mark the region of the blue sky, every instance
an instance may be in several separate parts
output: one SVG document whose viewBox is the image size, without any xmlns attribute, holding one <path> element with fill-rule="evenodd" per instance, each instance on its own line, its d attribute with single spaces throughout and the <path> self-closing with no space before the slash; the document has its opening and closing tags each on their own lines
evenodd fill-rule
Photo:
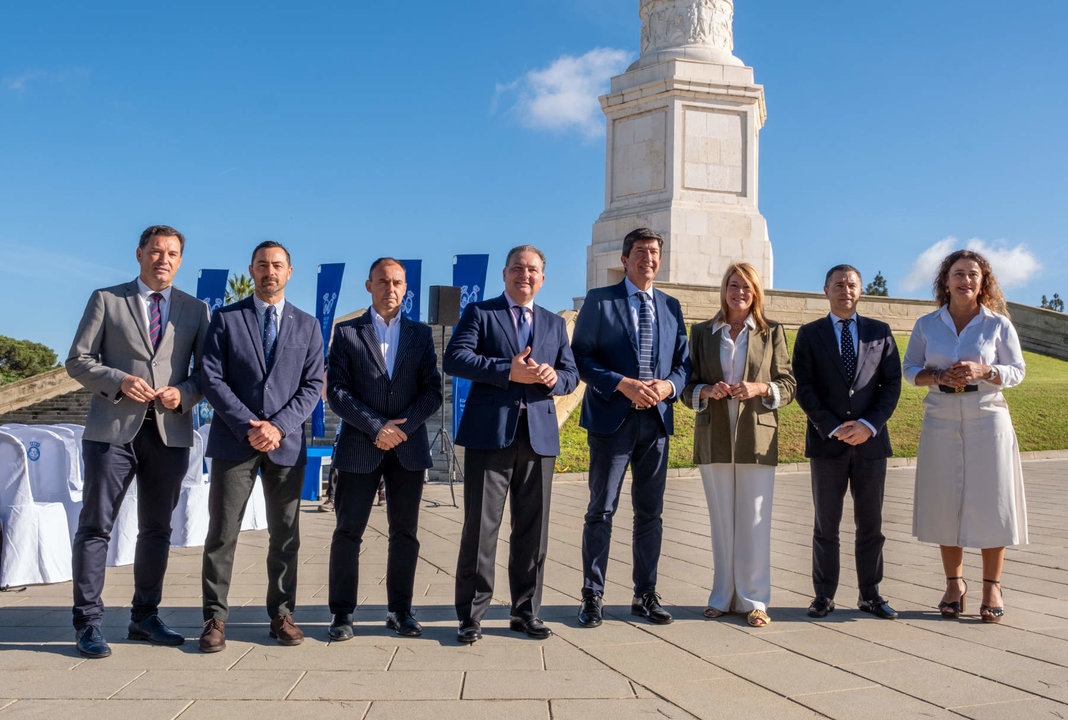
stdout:
<svg viewBox="0 0 1068 720">
<path fill-rule="evenodd" d="M 547 279 L 538 301 L 559 310 L 584 292 L 586 245 L 604 202 L 604 122 L 595 98 L 638 52 L 638 0 L 538 0 L 442 2 L 55 2 L 7 3 L 0 16 L 0 334 L 44 342 L 64 358 L 90 290 L 133 278 L 136 238 L 147 224 L 171 223 L 189 238 L 177 285 L 193 292 L 199 268 L 247 269 L 249 250 L 264 238 L 282 241 L 292 249 L 295 269 L 287 297 L 312 311 L 317 264 L 347 262 L 341 312 L 366 305 L 363 281 L 369 261 L 382 254 L 424 259 L 423 285 L 451 283 L 451 257 L 457 253 L 490 252 L 489 293 L 500 292 L 504 252 L 516 243 L 534 243 L 548 254 Z M 972 242 L 991 252 L 1010 299 L 1037 304 L 1042 293 L 1068 295 L 1064 208 L 1068 58 L 1061 35 L 1068 22 L 1068 4 L 1044 0 L 1010 6 L 1000 1 L 861 3 L 735 0 L 735 51 L 765 87 L 769 117 L 760 137 L 760 204 L 774 246 L 777 288 L 818 291 L 826 266 L 851 261 L 869 278 L 881 269 L 893 294 L 928 297 L 929 256 Z"/>
</svg>

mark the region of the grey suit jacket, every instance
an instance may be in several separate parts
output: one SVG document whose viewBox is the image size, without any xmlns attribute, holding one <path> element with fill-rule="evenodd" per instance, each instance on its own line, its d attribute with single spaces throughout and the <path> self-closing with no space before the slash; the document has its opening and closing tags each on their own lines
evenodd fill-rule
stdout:
<svg viewBox="0 0 1068 720">
<path fill-rule="evenodd" d="M 140 377 L 153 387 L 174 386 L 181 392 L 181 404 L 174 410 L 167 410 L 157 403 L 155 420 L 164 444 L 174 447 L 193 446 L 192 408 L 201 398 L 198 383 L 203 346 L 209 323 L 209 310 L 203 302 L 175 288 L 171 291 L 169 316 L 157 349 L 153 351 L 138 293 L 138 284 L 134 281 L 94 291 L 89 299 L 65 364 L 68 374 L 93 393 L 83 439 L 118 444 L 128 443 L 135 437 L 145 418 L 147 403 L 137 402 L 121 393 L 120 384 L 127 374 Z"/>
</svg>

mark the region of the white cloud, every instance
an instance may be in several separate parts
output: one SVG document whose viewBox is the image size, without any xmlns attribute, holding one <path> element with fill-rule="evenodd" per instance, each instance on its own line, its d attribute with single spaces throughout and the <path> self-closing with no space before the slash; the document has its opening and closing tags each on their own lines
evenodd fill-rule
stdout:
<svg viewBox="0 0 1068 720">
<path fill-rule="evenodd" d="M 930 287 L 943 259 L 953 251 L 963 248 L 980 253 L 989 261 L 1000 285 L 1006 288 L 1027 284 L 1043 268 L 1038 258 L 1022 244 L 1011 247 L 1006 246 L 1003 241 L 991 243 L 979 238 L 973 238 L 963 243 L 951 236 L 938 241 L 922 252 L 914 262 L 908 274 L 902 281 L 902 286 L 907 292 Z"/>
<path fill-rule="evenodd" d="M 38 70 L 30 70 L 17 76 L 9 77 L 5 77 L 3 83 L 7 89 L 18 92 L 25 90 L 27 85 L 31 82 L 39 79 L 45 76 L 45 72 Z"/>
<path fill-rule="evenodd" d="M 492 107 L 495 112 L 500 98 L 515 94 L 516 98 L 511 108 L 523 125 L 532 128 L 559 131 L 576 130 L 589 139 L 604 133 L 604 122 L 597 97 L 608 90 L 610 78 L 624 71 L 631 60 L 629 53 L 623 50 L 608 48 L 596 48 L 580 56 L 562 55 L 544 68 L 530 71 L 510 83 L 498 84 Z"/>
<path fill-rule="evenodd" d="M 20 93 L 25 91 L 29 85 L 41 83 L 61 84 L 86 78 L 90 73 L 89 69 L 84 67 L 76 67 L 61 70 L 49 71 L 38 69 L 28 70 L 19 75 L 3 77 L 2 86 L 9 90 Z"/>
</svg>

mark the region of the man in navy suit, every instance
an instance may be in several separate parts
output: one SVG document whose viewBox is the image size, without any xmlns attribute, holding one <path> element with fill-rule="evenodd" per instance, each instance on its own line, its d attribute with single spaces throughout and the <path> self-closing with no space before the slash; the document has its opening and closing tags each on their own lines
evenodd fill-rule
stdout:
<svg viewBox="0 0 1068 720">
<path fill-rule="evenodd" d="M 886 424 L 897 405 L 901 388 L 901 363 L 893 335 L 887 324 L 857 315 L 856 308 L 862 289 L 860 273 L 850 265 L 836 265 L 826 273 L 824 291 L 830 303 L 830 315 L 800 327 L 794 345 L 793 366 L 797 384 L 797 401 L 808 417 L 805 455 L 810 458 L 811 481 L 815 512 L 813 544 L 813 580 L 815 595 L 807 614 L 822 618 L 835 609 L 834 598 L 839 579 L 839 531 L 845 492 L 851 490 L 856 527 L 855 554 L 861 610 L 888 620 L 898 616 L 878 592 L 883 573 L 881 518 L 887 459 L 892 453 Z"/>
<path fill-rule="evenodd" d="M 582 380 L 587 383 L 579 424 L 588 431 L 590 497 L 582 535 L 583 583 L 579 622 L 584 627 L 596 627 L 602 623 L 602 603 L 613 519 L 628 463 L 632 474 L 633 531 L 632 614 L 661 625 L 672 622 L 671 615 L 662 608 L 655 586 L 662 539 L 662 512 L 670 435 L 674 433 L 672 404 L 684 386 L 689 372 L 687 331 L 678 300 L 652 287 L 660 262 L 663 239 L 649 228 L 638 228 L 624 237 L 621 260 L 626 273 L 623 282 L 589 291 L 577 319 L 573 335 L 573 349 Z"/>
<path fill-rule="evenodd" d="M 553 396 L 570 394 L 579 381 L 563 319 L 532 302 L 544 282 L 545 254 L 531 245 L 521 245 L 509 251 L 503 273 L 505 292 L 501 297 L 467 304 L 447 347 L 443 362 L 444 372 L 473 381 L 455 441 L 465 447 L 464 520 L 457 565 L 455 603 L 459 622 L 458 641 L 471 644 L 481 637 L 481 623 L 492 599 L 497 540 L 506 498 L 510 493 L 511 527 L 508 570 L 511 595 L 510 628 L 536 639 L 548 638 L 552 633 L 539 617 L 547 542 L 551 485 L 556 457 L 560 452 L 558 426 Z"/>
<path fill-rule="evenodd" d="M 425 470 L 432 466 L 425 421 L 441 406 L 441 381 L 430 327 L 404 317 L 400 310 L 407 290 L 404 266 L 396 259 L 380 258 L 371 265 L 366 286 L 372 297 L 372 306 L 364 315 L 336 326 L 329 351 L 327 397 L 332 409 L 343 420 L 332 463 L 339 473 L 333 499 L 337 525 L 331 543 L 329 567 L 329 606 L 334 618 L 328 630 L 329 638 L 339 641 L 353 638 L 353 613 L 356 609 L 360 546 L 381 479 L 388 497 L 386 508 L 389 531 L 386 574 L 387 606 L 386 626 L 402 636 L 419 636 L 423 630 L 411 612 L 415 571 L 419 553 L 418 520 Z"/>
<path fill-rule="evenodd" d="M 285 300 L 283 291 L 292 273 L 290 254 L 279 242 L 267 241 L 255 247 L 249 271 L 255 282 L 255 295 L 216 311 L 210 323 L 200 388 L 215 410 L 205 454 L 212 459 L 209 496 L 210 521 L 203 556 L 203 616 L 205 621 L 198 647 L 204 652 L 217 652 L 225 648 L 225 623 L 228 617 L 227 598 L 242 518 L 258 474 L 261 478 L 267 508 L 269 533 L 267 611 L 271 619 L 270 635 L 283 645 L 296 645 L 303 641 L 303 633 L 291 620 L 296 601 L 299 507 L 306 460 L 304 424 L 320 397 L 324 373 L 323 339 L 317 320 Z"/>
</svg>

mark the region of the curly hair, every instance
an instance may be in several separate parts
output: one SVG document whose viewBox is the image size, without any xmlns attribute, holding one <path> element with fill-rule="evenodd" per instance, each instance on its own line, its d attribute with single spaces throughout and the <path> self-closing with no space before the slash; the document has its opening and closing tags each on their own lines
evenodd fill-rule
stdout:
<svg viewBox="0 0 1068 720">
<path fill-rule="evenodd" d="M 993 311 L 1008 317 L 1009 314 L 1003 294 L 988 260 L 979 253 L 969 250 L 958 250 L 947 256 L 942 262 L 933 285 L 934 295 L 939 306 L 948 305 L 950 300 L 948 285 L 948 277 L 950 270 L 955 263 L 961 260 L 972 260 L 978 264 L 982 275 L 981 287 L 979 293 L 978 302 Z"/>
</svg>

